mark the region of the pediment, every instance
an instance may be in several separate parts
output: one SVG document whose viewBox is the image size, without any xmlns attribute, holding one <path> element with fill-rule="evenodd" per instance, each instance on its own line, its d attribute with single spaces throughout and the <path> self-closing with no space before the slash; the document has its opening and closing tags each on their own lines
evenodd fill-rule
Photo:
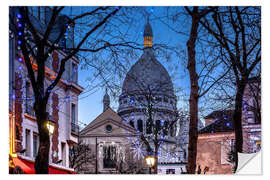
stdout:
<svg viewBox="0 0 270 180">
<path fill-rule="evenodd" d="M 107 110 L 102 113 L 94 120 L 90 123 L 80 132 L 80 136 L 126 136 L 127 134 L 132 135 L 136 135 L 136 130 L 131 126 L 122 120 L 122 119 L 115 111 L 110 108 L 107 109 Z M 109 125 L 113 126 L 111 131 L 106 130 L 106 126 Z"/>
<path fill-rule="evenodd" d="M 83 132 L 90 128 L 90 127 L 94 127 L 93 126 L 102 122 L 107 119 L 112 119 L 120 123 L 121 123 L 122 119 L 121 118 L 115 111 L 110 108 L 109 108 L 102 113 L 95 119 L 84 128 L 81 132 Z"/>
<path fill-rule="evenodd" d="M 86 129 L 80 133 L 80 135 L 81 137 L 86 136 L 136 136 L 136 131 L 134 128 L 127 124 L 123 122 L 119 123 L 119 122 L 114 120 L 110 118 L 107 119 L 102 121 L 98 123 L 96 123 Z M 110 127 L 111 125 L 111 130 L 107 127 Z"/>
</svg>

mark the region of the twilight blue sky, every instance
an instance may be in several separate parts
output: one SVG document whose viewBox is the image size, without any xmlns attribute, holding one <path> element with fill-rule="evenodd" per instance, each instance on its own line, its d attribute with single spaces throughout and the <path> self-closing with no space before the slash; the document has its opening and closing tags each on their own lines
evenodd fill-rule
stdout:
<svg viewBox="0 0 270 180">
<path fill-rule="evenodd" d="M 168 50 L 167 56 L 170 56 L 170 58 L 161 57 L 157 54 L 156 59 L 165 67 L 172 79 L 178 100 L 178 108 L 182 108 L 186 110 L 188 105 L 189 87 L 189 83 L 188 72 L 186 68 L 186 60 L 187 56 L 186 47 L 186 42 L 188 38 L 189 28 L 189 22 L 187 18 L 183 13 L 183 7 L 171 7 L 170 12 L 177 13 L 173 18 L 174 20 L 169 21 L 166 18 L 166 7 L 145 7 L 141 6 L 132 14 L 128 14 L 128 16 L 132 16 L 126 24 L 119 25 L 121 32 L 128 32 L 126 41 L 132 41 L 141 44 L 141 48 L 143 45 L 143 32 L 147 17 L 142 13 L 147 11 L 150 15 L 150 21 L 153 31 L 153 44 L 164 44 L 171 47 L 176 47 L 177 52 L 181 55 L 177 56 Z M 96 79 L 95 82 L 91 79 L 96 70 L 90 67 L 85 68 L 85 64 L 83 62 L 79 71 L 79 84 L 85 88 L 85 90 L 79 97 L 79 125 L 88 124 L 103 112 L 103 105 L 102 101 L 105 91 L 105 87 L 103 86 L 95 88 L 89 88 L 88 84 L 92 85 L 101 82 L 100 79 Z M 92 7 L 66 7 L 64 13 L 70 16 L 70 11 L 74 15 L 87 11 Z M 118 60 L 122 62 L 128 70 L 139 58 L 143 52 L 139 50 L 136 51 L 138 57 L 133 59 L 132 58 L 127 60 L 122 57 Z M 75 40 L 87 31 L 87 27 L 79 26 L 77 24 L 77 31 L 75 28 Z M 116 112 L 118 107 L 117 98 L 111 98 L 111 106 Z M 103 56 L 105 59 L 109 57 L 109 52 L 100 52 L 97 56 Z M 90 62 L 94 55 L 87 55 L 83 54 Z M 116 82 L 120 87 L 123 81 L 121 80 Z M 203 58 L 203 56 L 198 53 L 197 58 Z M 199 65 L 198 70 L 199 72 L 200 66 Z M 82 24 L 82 21 L 78 22 Z M 174 32 L 178 30 L 178 33 Z M 119 94 L 122 92 L 116 92 Z M 205 113 L 200 115 L 206 115 Z M 87 49 L 87 44 L 85 46 Z M 125 74 L 123 74 L 124 78 Z"/>
<path fill-rule="evenodd" d="M 141 7 L 142 9 L 146 9 L 150 14 L 150 23 L 152 27 L 153 31 L 153 43 L 164 44 L 171 46 L 179 45 L 179 49 L 185 50 L 185 44 L 188 36 L 177 34 L 170 30 L 158 17 L 165 13 L 165 9 L 161 7 Z M 105 88 L 95 88 L 95 89 L 83 94 L 79 96 L 79 121 L 83 123 L 87 124 L 96 118 L 103 110 L 103 105 L 102 100 L 105 92 Z M 184 72 L 183 62 L 177 57 L 172 57 L 168 63 L 166 59 L 157 57 L 157 58 L 167 70 L 172 78 L 173 83 L 175 88 L 180 88 L 187 89 L 189 86 L 189 82 L 187 78 L 187 72 L 188 71 Z M 136 39 L 139 44 L 143 44 L 143 32 L 146 18 L 141 18 L 141 20 L 136 22 L 133 28 L 129 31 L 134 35 L 133 40 Z M 86 70 L 79 68 L 79 84 L 85 88 L 89 82 L 88 79 L 92 69 L 88 69 Z M 117 100 L 111 99 L 111 107 L 117 112 L 118 105 Z M 178 105 L 181 106 L 186 105 L 186 103 L 179 97 Z M 130 65 L 132 65 L 139 59 L 133 59 Z M 138 55 L 141 56 L 143 52 L 138 50 Z M 175 68 L 176 64 L 179 67 Z M 121 84 L 124 82 L 118 82 Z M 87 87 L 85 91 L 88 91 Z M 176 94 L 179 95 L 180 93 Z"/>
</svg>

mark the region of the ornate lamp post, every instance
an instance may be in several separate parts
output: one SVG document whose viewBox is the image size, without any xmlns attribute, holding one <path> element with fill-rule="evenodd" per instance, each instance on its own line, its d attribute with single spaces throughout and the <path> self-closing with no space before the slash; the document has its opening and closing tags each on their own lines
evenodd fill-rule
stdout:
<svg viewBox="0 0 270 180">
<path fill-rule="evenodd" d="M 149 155 L 145 157 L 146 163 L 148 165 L 149 169 L 149 174 L 151 174 L 151 169 L 155 164 L 156 160 L 154 156 L 150 155 Z"/>
</svg>

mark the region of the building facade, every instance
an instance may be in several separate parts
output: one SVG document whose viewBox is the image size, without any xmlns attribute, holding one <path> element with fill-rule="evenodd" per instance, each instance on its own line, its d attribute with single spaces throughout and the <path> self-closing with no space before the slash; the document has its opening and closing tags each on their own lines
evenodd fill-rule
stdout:
<svg viewBox="0 0 270 180">
<path fill-rule="evenodd" d="M 246 87 L 244 92 L 243 105 L 242 117 L 243 135 L 243 153 L 251 153 L 258 152 L 261 148 L 261 81 L 259 77 L 254 77 L 249 80 L 249 82 Z"/>
<path fill-rule="evenodd" d="M 201 174 L 232 174 L 234 165 L 230 158 L 231 153 L 234 147 L 234 142 L 235 138 L 234 131 L 234 124 L 232 119 L 233 111 L 231 110 L 226 110 L 222 111 L 215 111 L 211 113 L 205 117 L 205 122 L 207 126 L 200 130 L 198 135 L 197 164 L 197 172 L 201 170 Z"/>
<path fill-rule="evenodd" d="M 199 131 L 198 141 L 197 160 L 197 169 L 199 165 L 201 169 L 207 167 L 207 174 L 232 174 L 234 170 L 234 164 L 232 154 L 232 152 L 234 149 L 235 140 L 233 116 L 233 110 L 224 110 L 222 111 L 215 111 L 205 117 L 206 127 Z M 243 139 L 243 153 L 255 153 L 261 150 L 261 87 L 260 78 L 256 77 L 250 79 L 245 89 L 243 97 L 242 125 Z"/>
<path fill-rule="evenodd" d="M 9 50 L 9 116 L 10 156 L 13 161 L 10 166 L 21 168 L 24 173 L 34 173 L 33 164 L 38 152 L 39 142 L 39 136 L 35 113 L 33 109 L 34 101 L 34 95 L 22 54 L 18 43 L 16 31 L 10 23 Z M 51 144 L 49 158 L 50 173 L 62 173 L 61 170 L 64 172 L 74 172 L 69 167 L 69 147 L 77 143 L 79 130 L 78 123 L 78 96 L 84 90 L 78 83 L 78 74 L 77 67 L 80 60 L 76 57 L 72 57 L 66 64 L 64 74 L 56 87 L 52 91 L 47 104 L 48 119 L 54 122 L 54 133 L 50 136 Z M 55 78 L 59 69 L 61 60 L 67 55 L 61 50 L 57 50 L 52 53 L 46 62 L 45 73 L 46 74 L 45 87 L 52 82 Z M 35 28 L 40 31 L 46 27 L 51 11 L 50 7 L 29 7 L 30 17 Z M 10 16 L 15 19 L 20 18 L 19 11 L 15 6 L 10 9 Z M 66 25 L 59 22 L 68 17 L 62 16 L 57 18 L 56 26 L 61 27 Z M 35 72 L 37 69 L 37 65 L 34 58 L 30 57 L 32 61 L 32 66 Z M 62 38 L 66 40 L 65 43 L 68 43 L 68 38 Z M 28 171 L 22 167 L 28 167 Z M 54 172 L 53 168 L 59 170 Z M 53 35 L 49 40 L 53 40 Z M 16 162 L 20 162 L 17 166 Z"/>
<path fill-rule="evenodd" d="M 104 111 L 94 120 L 89 124 L 80 132 L 79 141 L 83 144 L 88 146 L 91 150 L 93 157 L 92 159 L 85 163 L 77 169 L 78 173 L 87 174 L 121 174 L 119 173 L 128 174 L 137 174 L 146 173 L 148 169 L 145 163 L 144 158 L 135 148 L 134 150 L 134 144 L 131 142 L 138 143 L 139 141 L 139 135 L 133 127 L 123 121 L 121 117 L 113 110 L 109 106 L 110 102 L 109 97 L 106 90 L 106 93 L 103 99 Z"/>
</svg>

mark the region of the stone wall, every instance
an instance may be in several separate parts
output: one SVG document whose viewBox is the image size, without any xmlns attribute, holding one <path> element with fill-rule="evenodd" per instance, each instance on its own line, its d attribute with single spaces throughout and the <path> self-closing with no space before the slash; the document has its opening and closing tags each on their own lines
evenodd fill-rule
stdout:
<svg viewBox="0 0 270 180">
<path fill-rule="evenodd" d="M 231 139 L 235 139 L 233 133 L 215 133 L 213 134 L 205 134 L 199 135 L 198 139 L 197 160 L 196 174 L 198 170 L 198 166 L 200 165 L 201 173 L 203 174 L 205 168 L 210 169 L 205 173 L 208 174 L 232 174 L 233 172 L 233 168 L 231 164 L 227 161 L 228 157 L 228 153 L 230 149 L 230 143 L 229 143 Z"/>
</svg>

